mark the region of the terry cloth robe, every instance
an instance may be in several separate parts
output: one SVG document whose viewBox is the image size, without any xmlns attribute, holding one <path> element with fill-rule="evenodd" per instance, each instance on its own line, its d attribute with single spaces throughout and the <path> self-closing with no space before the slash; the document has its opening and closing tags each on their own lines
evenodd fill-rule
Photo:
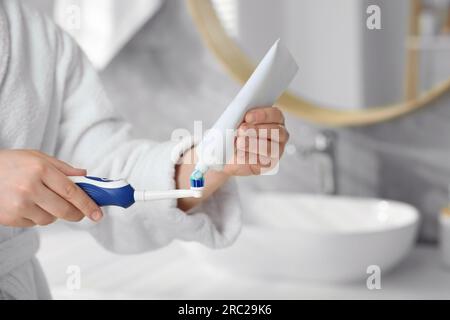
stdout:
<svg viewBox="0 0 450 320">
<path fill-rule="evenodd" d="M 105 177 L 126 179 L 137 189 L 166 190 L 175 188 L 174 176 L 176 156 L 181 154 L 192 145 L 184 141 L 159 143 L 153 141 L 132 139 L 130 125 L 118 118 L 106 96 L 96 73 L 74 42 L 48 19 L 40 15 L 17 0 L 0 0 L 0 149 L 37 149 L 79 167 L 87 168 L 90 174 Z M 80 224 L 106 248 L 118 253 L 139 253 L 165 246 L 175 239 L 200 242 L 210 247 L 223 247 L 232 243 L 240 231 L 241 211 L 234 185 L 231 181 L 209 199 L 188 215 L 177 208 L 175 200 L 141 203 L 137 203 L 125 212 L 120 208 L 109 208 L 105 210 L 104 219 L 97 224 L 86 220 Z M 39 264 L 34 256 L 39 246 L 36 228 L 15 228 L 0 226 L 0 298 L 30 299 L 51 297 Z"/>
</svg>

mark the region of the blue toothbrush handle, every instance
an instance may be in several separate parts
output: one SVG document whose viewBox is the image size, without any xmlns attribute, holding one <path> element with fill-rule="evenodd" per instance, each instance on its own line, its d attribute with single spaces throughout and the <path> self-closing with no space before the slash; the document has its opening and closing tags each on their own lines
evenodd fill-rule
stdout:
<svg viewBox="0 0 450 320">
<path fill-rule="evenodd" d="M 89 197 L 93 199 L 96 204 L 101 207 L 108 206 L 116 206 L 124 208 L 128 208 L 135 203 L 134 192 L 134 188 L 124 180 L 111 180 L 100 178 L 86 176 L 88 177 L 70 177 L 70 179 L 84 191 Z"/>
</svg>

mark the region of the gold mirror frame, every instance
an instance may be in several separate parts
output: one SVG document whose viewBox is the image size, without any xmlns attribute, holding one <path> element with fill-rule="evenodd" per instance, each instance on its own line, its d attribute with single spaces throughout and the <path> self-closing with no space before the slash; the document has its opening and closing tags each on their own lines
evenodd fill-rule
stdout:
<svg viewBox="0 0 450 320">
<path fill-rule="evenodd" d="M 417 84 L 418 52 L 414 49 L 409 49 L 407 55 L 406 87 L 408 100 L 402 103 L 385 106 L 372 107 L 365 110 L 353 110 L 343 111 L 316 105 L 289 92 L 285 93 L 278 101 L 277 105 L 286 111 L 301 118 L 314 123 L 330 126 L 359 126 L 373 124 L 390 120 L 401 116 L 424 107 L 442 95 L 450 89 L 450 79 L 436 86 L 427 92 L 416 98 L 413 87 Z M 189 9 L 194 21 L 206 44 L 233 77 L 241 83 L 245 83 L 256 67 L 224 29 L 210 0 L 187 0 Z M 418 36 L 418 16 L 419 0 L 411 0 L 411 11 L 409 30 L 411 36 Z"/>
</svg>

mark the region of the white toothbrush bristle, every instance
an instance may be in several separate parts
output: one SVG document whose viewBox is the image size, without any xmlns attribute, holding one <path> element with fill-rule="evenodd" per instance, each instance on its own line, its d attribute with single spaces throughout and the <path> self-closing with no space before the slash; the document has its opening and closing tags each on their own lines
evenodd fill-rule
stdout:
<svg viewBox="0 0 450 320">
<path fill-rule="evenodd" d="M 203 188 L 191 188 L 193 198 L 201 198 L 202 196 L 202 194 Z"/>
</svg>

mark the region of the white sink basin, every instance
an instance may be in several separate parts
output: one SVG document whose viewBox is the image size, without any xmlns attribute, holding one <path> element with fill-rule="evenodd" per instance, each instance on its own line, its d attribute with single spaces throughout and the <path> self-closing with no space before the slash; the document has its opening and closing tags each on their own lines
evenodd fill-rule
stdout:
<svg viewBox="0 0 450 320">
<path fill-rule="evenodd" d="M 188 246 L 214 267 L 233 272 L 267 278 L 291 278 L 340 282 L 363 279 L 368 277 L 367 268 L 373 265 L 379 266 L 383 274 L 391 269 L 407 256 L 414 244 L 418 227 L 419 217 L 418 211 L 410 205 L 393 201 L 280 193 L 263 193 L 251 197 L 250 201 L 243 206 L 246 223 L 237 241 L 232 247 L 221 250 L 212 250 L 196 245 Z"/>
</svg>

